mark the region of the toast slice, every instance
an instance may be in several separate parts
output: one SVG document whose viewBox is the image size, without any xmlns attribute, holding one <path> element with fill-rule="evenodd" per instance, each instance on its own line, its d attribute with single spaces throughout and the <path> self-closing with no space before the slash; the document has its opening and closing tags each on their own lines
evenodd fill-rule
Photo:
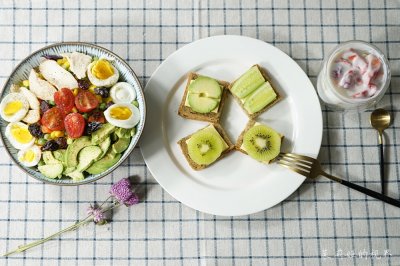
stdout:
<svg viewBox="0 0 400 266">
<path fill-rule="evenodd" d="M 245 133 L 251 128 L 257 124 L 261 124 L 253 120 L 250 120 L 247 124 L 245 128 L 241 133 L 238 138 L 235 145 L 235 150 L 237 150 L 245 154 L 250 156 L 243 148 L 242 146 Z M 271 160 L 267 161 L 262 161 L 262 163 L 268 164 L 272 162 L 274 160 Z M 281 137 L 281 143 L 283 142 L 284 136 L 278 132 L 278 133 Z"/>
<path fill-rule="evenodd" d="M 256 64 L 252 66 L 252 67 L 256 66 L 259 70 L 267 83 L 268 81 L 272 88 L 276 95 L 277 95 L 275 99 L 260 110 L 254 113 L 249 113 L 249 112 L 244 106 L 244 104 L 243 99 L 241 99 L 234 94 L 231 90 L 236 81 L 240 78 L 240 77 L 233 82 L 229 85 L 229 90 L 233 97 L 234 97 L 250 119 L 254 119 L 277 103 L 282 99 L 282 96 L 279 94 L 267 73 L 260 65 Z"/>
<path fill-rule="evenodd" d="M 201 74 L 191 72 L 188 76 L 187 82 L 183 96 L 178 110 L 178 114 L 182 117 L 189 119 L 209 122 L 212 123 L 218 123 L 221 115 L 221 112 L 223 108 L 225 100 L 226 100 L 229 83 L 225 81 L 216 80 L 222 88 L 222 92 L 220 101 L 217 108 L 218 108 L 216 112 L 200 113 L 195 111 L 189 106 L 187 104 L 188 91 L 191 81 L 197 79 Z"/>
<path fill-rule="evenodd" d="M 191 167 L 195 170 L 200 170 L 206 168 L 212 164 L 216 162 L 227 155 L 228 153 L 234 149 L 234 144 L 231 142 L 226 133 L 220 125 L 216 124 L 209 124 L 209 125 L 195 132 L 196 133 L 207 128 L 211 126 L 213 126 L 220 136 L 225 142 L 227 145 L 227 147 L 215 161 L 210 164 L 205 165 L 203 164 L 198 164 L 191 159 L 189 155 L 188 148 L 186 141 L 189 140 L 194 133 L 186 137 L 185 137 L 178 141 L 178 143 L 181 149 L 183 154 Z"/>
</svg>

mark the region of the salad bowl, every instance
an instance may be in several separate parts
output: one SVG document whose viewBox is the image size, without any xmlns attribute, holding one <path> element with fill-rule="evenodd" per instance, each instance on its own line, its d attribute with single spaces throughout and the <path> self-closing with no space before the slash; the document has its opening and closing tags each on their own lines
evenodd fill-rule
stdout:
<svg viewBox="0 0 400 266">
<path fill-rule="evenodd" d="M 135 147 L 140 137 L 144 127 L 146 115 L 146 108 L 144 94 L 140 83 L 135 73 L 132 69 L 122 58 L 110 51 L 102 47 L 93 44 L 80 42 L 66 42 L 54 44 L 41 48 L 22 60 L 22 62 L 16 66 L 5 83 L 0 94 L 0 101 L 4 99 L 12 90 L 13 84 L 19 84 L 28 78 L 32 69 L 36 69 L 43 60 L 43 56 L 48 55 L 56 55 L 77 52 L 88 55 L 94 58 L 104 58 L 112 63 L 113 67 L 119 72 L 119 77 L 118 82 L 125 82 L 130 84 L 133 89 L 136 96 L 136 104 L 140 114 L 140 118 L 137 124 L 135 134 L 131 137 L 128 148 L 121 153 L 119 160 L 113 165 L 107 169 L 99 173 L 86 175 L 84 179 L 78 180 L 63 177 L 59 178 L 51 178 L 47 177 L 40 172 L 37 167 L 27 167 L 20 162 L 17 155 L 18 150 L 14 148 L 12 144 L 6 136 L 6 128 L 9 123 L 0 118 L 0 137 L 5 150 L 16 165 L 26 173 L 36 179 L 43 182 L 56 185 L 65 185 L 74 186 L 93 182 L 109 174 L 114 170 L 128 157 Z"/>
</svg>

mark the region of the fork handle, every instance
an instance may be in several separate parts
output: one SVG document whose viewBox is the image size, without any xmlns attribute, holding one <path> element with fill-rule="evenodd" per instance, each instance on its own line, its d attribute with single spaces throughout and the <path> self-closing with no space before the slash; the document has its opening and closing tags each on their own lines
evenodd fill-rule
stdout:
<svg viewBox="0 0 400 266">
<path fill-rule="evenodd" d="M 397 207 L 400 207 L 400 201 L 377 192 L 358 185 L 339 178 L 324 172 L 320 174 L 330 179 L 346 186 L 353 189 L 363 193 L 372 197 L 383 201 Z"/>
</svg>

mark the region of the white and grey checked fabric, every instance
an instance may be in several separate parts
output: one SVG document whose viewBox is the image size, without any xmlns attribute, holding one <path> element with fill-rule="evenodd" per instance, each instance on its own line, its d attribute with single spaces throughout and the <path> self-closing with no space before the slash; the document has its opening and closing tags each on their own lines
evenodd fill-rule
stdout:
<svg viewBox="0 0 400 266">
<path fill-rule="evenodd" d="M 400 210 L 322 178 L 315 182 L 307 182 L 284 202 L 269 210 L 248 216 L 227 218 L 208 215 L 192 210 L 173 199 L 159 186 L 144 164 L 139 148 L 112 174 L 95 183 L 78 187 L 62 187 L 46 185 L 26 175 L 15 166 L 1 146 L 0 154 L 0 253 L 43 237 L 69 225 L 84 216 L 87 206 L 106 197 L 111 183 L 125 176 L 137 176 L 145 196 L 140 204 L 131 208 L 123 208 L 116 210 L 112 223 L 104 226 L 88 225 L 75 232 L 66 233 L 58 240 L 49 242 L 24 253 L 0 259 L 2 265 L 246 265 L 400 265 Z M 273 44 L 294 58 L 315 83 L 321 61 L 335 45 L 346 40 L 357 39 L 365 40 L 378 46 L 388 57 L 392 70 L 391 86 L 379 106 L 387 108 L 394 116 L 394 123 L 386 132 L 386 166 L 388 178 L 388 195 L 400 199 L 399 171 L 400 143 L 400 1 L 391 0 L 325 1 L 321 0 L 253 1 L 228 0 L 188 1 L 152 0 L 132 1 L 126 0 L 84 1 L 42 0 L 0 0 L 0 82 L 2 86 L 16 64 L 35 50 L 52 43 L 66 41 L 81 41 L 94 43 L 112 50 L 128 61 L 144 85 L 158 65 L 171 53 L 186 44 L 204 37 L 223 34 L 238 34 L 257 38 Z M 368 188 L 380 190 L 376 131 L 371 129 L 368 120 L 370 113 L 339 113 L 323 109 L 324 135 L 319 159 L 328 171 Z"/>
</svg>

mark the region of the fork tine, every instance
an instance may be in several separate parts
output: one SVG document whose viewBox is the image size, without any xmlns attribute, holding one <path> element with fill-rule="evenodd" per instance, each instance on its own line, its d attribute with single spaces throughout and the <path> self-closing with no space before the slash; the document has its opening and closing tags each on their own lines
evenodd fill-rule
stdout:
<svg viewBox="0 0 400 266">
<path fill-rule="evenodd" d="M 283 162 L 287 164 L 287 165 L 291 165 L 295 167 L 300 168 L 302 170 L 309 172 L 311 171 L 312 165 L 304 164 L 302 161 L 288 158 L 282 157 L 283 158 L 278 158 L 278 162 Z"/>
<path fill-rule="evenodd" d="M 302 160 L 308 163 L 313 164 L 315 160 L 315 159 L 310 157 L 296 154 L 290 153 L 280 153 L 280 155 L 290 157 L 296 159 Z"/>
<path fill-rule="evenodd" d="M 300 170 L 300 169 L 284 163 L 285 162 L 279 161 L 278 160 L 278 164 L 280 164 L 280 165 L 289 169 L 302 175 L 306 177 L 309 177 L 309 172 L 304 172 L 306 171 Z"/>
<path fill-rule="evenodd" d="M 277 157 L 277 159 L 284 159 L 292 161 L 295 161 L 303 164 L 308 166 L 312 166 L 313 164 L 314 163 L 310 161 L 306 161 L 301 159 L 286 155 L 282 154 L 279 154 Z"/>
</svg>

